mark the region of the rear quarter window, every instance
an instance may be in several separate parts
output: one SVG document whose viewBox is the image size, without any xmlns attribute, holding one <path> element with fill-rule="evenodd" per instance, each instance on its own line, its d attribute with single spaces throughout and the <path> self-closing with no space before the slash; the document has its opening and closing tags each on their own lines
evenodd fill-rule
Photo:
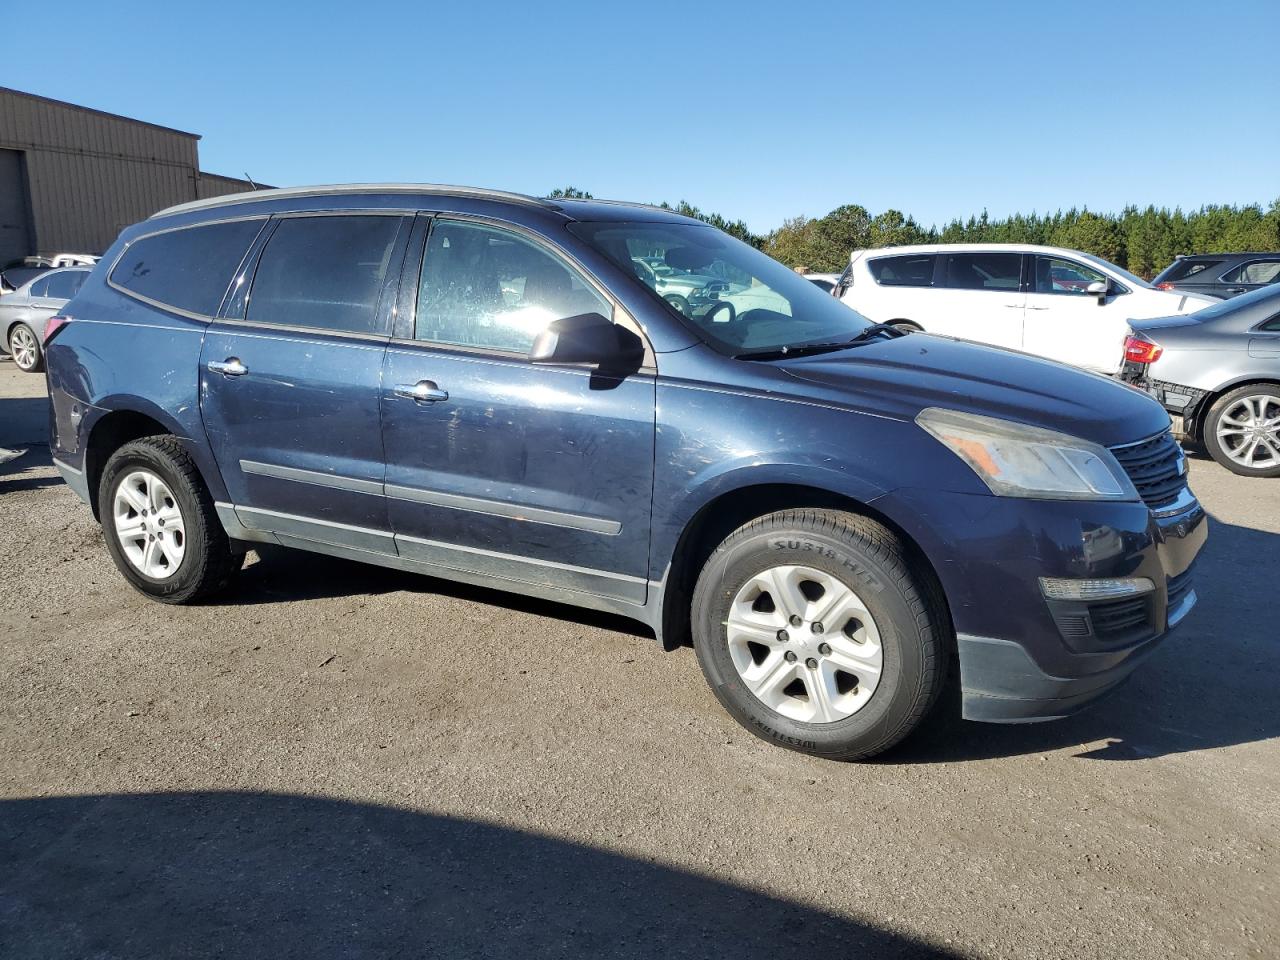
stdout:
<svg viewBox="0 0 1280 960">
<path fill-rule="evenodd" d="M 1211 268 L 1221 265 L 1226 260 L 1218 259 L 1198 260 L 1184 259 L 1167 268 L 1161 276 L 1157 278 L 1160 282 L 1173 282 L 1184 281 L 1204 273 Z M 1214 280 L 1212 276 L 1202 276 L 1198 278 L 1201 282 Z"/>
<path fill-rule="evenodd" d="M 868 268 L 876 282 L 881 285 L 893 286 L 927 287 L 932 285 L 936 255 L 904 255 L 877 258 L 868 262 Z"/>
<path fill-rule="evenodd" d="M 143 237 L 131 243 L 112 269 L 109 279 L 112 285 L 126 292 L 167 307 L 206 317 L 215 314 L 234 274 L 250 245 L 264 224 L 266 219 L 231 221 L 176 229 Z"/>
</svg>

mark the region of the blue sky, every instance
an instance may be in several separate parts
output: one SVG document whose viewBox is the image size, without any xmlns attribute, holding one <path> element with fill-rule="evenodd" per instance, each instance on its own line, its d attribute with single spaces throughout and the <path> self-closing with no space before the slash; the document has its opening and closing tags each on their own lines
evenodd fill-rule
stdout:
<svg viewBox="0 0 1280 960">
<path fill-rule="evenodd" d="M 1280 196 L 1280 86 L 1275 73 L 1276 2 L 1225 3 L 891 3 L 637 2 L 350 2 L 171 3 L 65 3 L 40 20 L 60 42 L 5 43 L 0 84 L 200 133 L 203 169 L 278 184 L 387 180 L 463 183 L 539 193 L 570 183 L 604 197 L 648 201 L 684 199 L 766 231 L 794 214 L 820 216 L 841 203 L 901 209 L 927 224 L 989 210 L 993 216 L 1079 205 L 1106 212 L 1126 204 L 1267 203 Z"/>
</svg>

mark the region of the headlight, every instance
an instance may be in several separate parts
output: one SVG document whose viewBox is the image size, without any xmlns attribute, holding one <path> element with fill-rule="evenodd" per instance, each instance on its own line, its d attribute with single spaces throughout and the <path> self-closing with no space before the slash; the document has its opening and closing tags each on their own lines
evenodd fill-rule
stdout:
<svg viewBox="0 0 1280 960">
<path fill-rule="evenodd" d="M 1048 499 L 1137 500 L 1139 495 L 1113 455 L 1103 447 L 1079 438 L 1005 420 L 934 407 L 923 410 L 916 418 L 917 423 L 966 462 L 996 495 Z"/>
</svg>

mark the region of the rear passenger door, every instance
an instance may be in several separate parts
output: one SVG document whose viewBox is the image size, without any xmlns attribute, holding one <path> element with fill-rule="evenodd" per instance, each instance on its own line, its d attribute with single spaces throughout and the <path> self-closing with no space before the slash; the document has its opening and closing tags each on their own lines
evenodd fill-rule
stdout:
<svg viewBox="0 0 1280 960">
<path fill-rule="evenodd" d="M 382 389 L 382 423 L 387 465 L 384 488 L 400 555 L 454 571 L 536 585 L 566 600 L 591 595 L 642 604 L 646 596 L 655 428 L 655 370 L 649 365 L 625 375 L 605 375 L 585 365 L 534 365 L 526 358 L 535 335 L 554 319 L 594 312 L 628 324 L 625 312 L 561 252 L 514 226 L 442 217 L 429 223 L 424 217 L 405 277 L 396 340 L 388 347 Z"/>
<path fill-rule="evenodd" d="M 1224 274 L 1221 279 L 1220 289 L 1214 292 L 1219 296 L 1230 298 L 1280 281 L 1280 258 L 1252 259 L 1241 264 Z"/>
<path fill-rule="evenodd" d="M 948 253 L 941 256 L 941 274 L 935 286 L 940 288 L 935 320 L 925 326 L 926 330 L 987 344 L 1021 350 L 1023 343 L 1023 322 L 1026 299 L 1022 282 L 1023 255 L 1013 251 Z"/>
<path fill-rule="evenodd" d="M 384 473 L 379 408 L 380 377 L 398 281 L 412 220 L 407 215 L 364 213 L 280 216 L 262 233 L 238 275 L 220 317 L 207 329 L 201 361 L 201 405 L 206 431 L 240 522 L 250 528 L 276 532 L 284 542 L 329 543 L 351 548 L 394 554 L 381 487 Z"/>
</svg>

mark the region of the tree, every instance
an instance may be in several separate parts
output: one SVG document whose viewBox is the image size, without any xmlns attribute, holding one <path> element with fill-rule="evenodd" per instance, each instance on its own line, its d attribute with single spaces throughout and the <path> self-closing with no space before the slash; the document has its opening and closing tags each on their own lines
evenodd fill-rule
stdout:
<svg viewBox="0 0 1280 960">
<path fill-rule="evenodd" d="M 560 188 L 556 188 L 547 195 L 547 199 L 595 199 L 591 193 L 572 186 Z"/>
</svg>

